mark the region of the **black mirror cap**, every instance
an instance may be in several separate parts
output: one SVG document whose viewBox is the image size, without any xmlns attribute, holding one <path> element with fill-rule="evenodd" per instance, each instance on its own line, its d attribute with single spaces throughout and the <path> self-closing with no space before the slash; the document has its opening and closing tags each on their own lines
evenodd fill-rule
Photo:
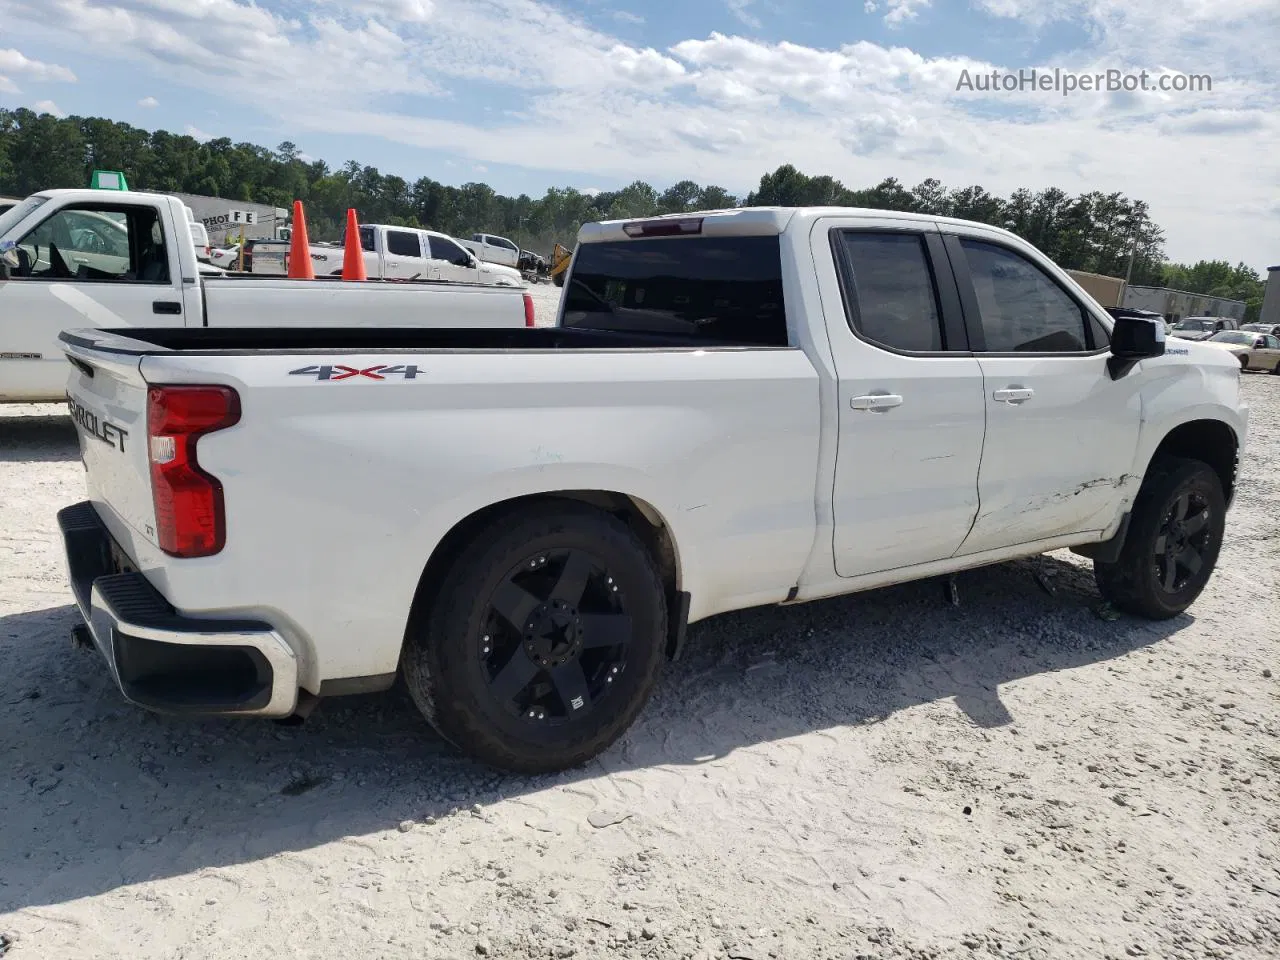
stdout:
<svg viewBox="0 0 1280 960">
<path fill-rule="evenodd" d="M 1116 357 L 1139 359 L 1162 356 L 1165 352 L 1165 329 L 1162 321 L 1132 316 L 1122 316 L 1115 318 L 1111 336 L 1111 353 Z"/>
<path fill-rule="evenodd" d="M 1163 321 L 1133 316 L 1117 316 L 1114 321 L 1111 337 L 1111 356 L 1108 361 L 1108 369 L 1113 379 L 1119 379 L 1140 360 L 1165 355 L 1165 330 Z"/>
</svg>

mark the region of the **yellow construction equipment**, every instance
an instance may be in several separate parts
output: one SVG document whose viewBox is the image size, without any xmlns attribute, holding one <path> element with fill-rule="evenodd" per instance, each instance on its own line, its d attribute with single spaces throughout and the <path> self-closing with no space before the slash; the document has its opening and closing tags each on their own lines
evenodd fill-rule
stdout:
<svg viewBox="0 0 1280 960">
<path fill-rule="evenodd" d="M 551 266 L 549 272 L 552 281 L 558 287 L 563 287 L 567 271 L 572 258 L 572 251 L 557 242 L 554 246 Z"/>
</svg>

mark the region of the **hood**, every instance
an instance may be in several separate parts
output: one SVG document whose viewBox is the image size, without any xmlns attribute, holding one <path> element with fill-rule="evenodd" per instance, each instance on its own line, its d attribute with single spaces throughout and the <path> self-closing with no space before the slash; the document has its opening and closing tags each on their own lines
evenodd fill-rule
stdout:
<svg viewBox="0 0 1280 960">
<path fill-rule="evenodd" d="M 518 269 L 481 260 L 479 260 L 479 268 L 481 273 L 499 276 L 517 281 L 522 281 L 523 277 Z"/>
</svg>

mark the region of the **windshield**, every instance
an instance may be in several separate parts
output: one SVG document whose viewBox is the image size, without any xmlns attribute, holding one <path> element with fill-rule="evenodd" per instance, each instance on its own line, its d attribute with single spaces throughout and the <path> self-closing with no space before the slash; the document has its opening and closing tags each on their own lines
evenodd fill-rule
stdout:
<svg viewBox="0 0 1280 960">
<path fill-rule="evenodd" d="M 1256 337 L 1254 335 L 1240 331 L 1222 331 L 1208 339 L 1212 342 L 1216 342 L 1246 345 L 1252 345 L 1255 341 Z"/>
<path fill-rule="evenodd" d="M 1174 329 L 1181 330 L 1207 330 L 1212 328 L 1213 324 L 1213 320 L 1185 320 L 1176 324 Z"/>
<path fill-rule="evenodd" d="M 48 197 L 35 195 L 27 198 L 0 215 L 0 237 L 4 236 L 10 229 L 23 220 L 33 211 L 48 200 Z"/>
</svg>

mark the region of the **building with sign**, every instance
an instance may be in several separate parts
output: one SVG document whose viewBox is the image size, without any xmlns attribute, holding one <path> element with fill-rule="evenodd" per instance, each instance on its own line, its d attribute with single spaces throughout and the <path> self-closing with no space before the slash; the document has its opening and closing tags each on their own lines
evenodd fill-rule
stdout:
<svg viewBox="0 0 1280 960">
<path fill-rule="evenodd" d="M 196 220 L 203 223 L 209 235 L 211 247 L 224 247 L 238 240 L 242 230 L 245 238 L 274 238 L 282 235 L 280 231 L 289 224 L 289 210 L 268 205 L 227 199 L 179 193 L 175 193 L 194 213 Z"/>
</svg>

